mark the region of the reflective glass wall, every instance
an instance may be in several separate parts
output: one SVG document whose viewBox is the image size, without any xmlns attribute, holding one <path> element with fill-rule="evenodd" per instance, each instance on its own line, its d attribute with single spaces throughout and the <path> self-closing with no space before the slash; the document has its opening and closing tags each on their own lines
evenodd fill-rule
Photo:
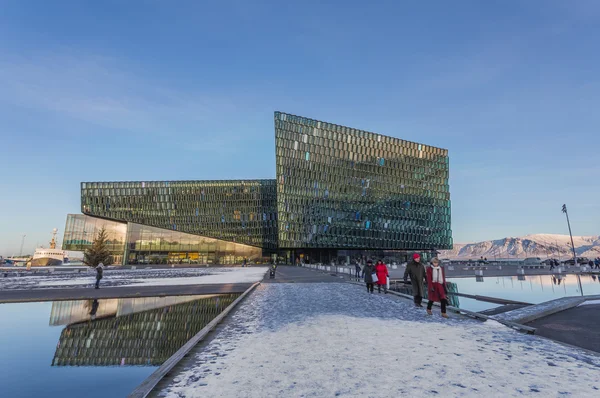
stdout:
<svg viewBox="0 0 600 398">
<path fill-rule="evenodd" d="M 346 127 L 278 112 L 275 117 L 277 198 L 280 248 L 367 248 L 390 249 L 448 249 L 452 247 L 450 222 L 449 163 L 447 150 Z"/>
<path fill-rule="evenodd" d="M 90 215 L 120 221 L 136 223 L 171 230 L 199 235 L 259 247 L 273 249 L 277 247 L 276 180 L 226 180 L 221 181 L 103 182 L 85 182 L 81 184 L 81 193 L 82 213 Z"/>
<path fill-rule="evenodd" d="M 128 253 L 127 260 L 129 264 L 241 264 L 244 258 L 253 263 L 265 263 L 269 261 L 269 255 L 265 252 L 263 257 L 263 249 L 255 247 L 212 238 L 161 229 L 134 223 L 130 223 L 128 227 L 127 239 Z"/>
<path fill-rule="evenodd" d="M 271 258 L 271 251 L 260 248 L 208 237 L 200 236 L 133 223 L 128 224 L 105 220 L 85 215 L 68 214 L 63 243 L 63 250 L 83 251 L 92 244 L 94 237 L 101 228 L 105 227 L 108 233 L 108 247 L 113 255 L 113 264 L 241 264 L 244 258 L 254 264 L 268 263 Z"/>
<path fill-rule="evenodd" d="M 83 251 L 90 246 L 100 229 L 105 228 L 108 235 L 107 243 L 109 251 L 114 254 L 122 254 L 125 249 L 125 242 L 127 230 L 127 224 L 87 216 L 80 214 L 68 214 L 64 234 L 62 248 L 64 250 L 79 251 Z"/>
<path fill-rule="evenodd" d="M 364 265 L 368 259 L 374 262 L 381 260 L 386 264 L 401 264 L 409 262 L 412 258 L 412 255 L 417 251 L 421 256 L 422 260 L 426 263 L 436 256 L 437 252 L 429 250 L 396 250 L 374 249 L 327 249 L 302 248 L 298 249 L 279 250 L 279 255 L 280 261 L 290 264 L 296 264 L 300 263 L 311 264 L 342 265 L 353 265 L 359 262 Z"/>
</svg>

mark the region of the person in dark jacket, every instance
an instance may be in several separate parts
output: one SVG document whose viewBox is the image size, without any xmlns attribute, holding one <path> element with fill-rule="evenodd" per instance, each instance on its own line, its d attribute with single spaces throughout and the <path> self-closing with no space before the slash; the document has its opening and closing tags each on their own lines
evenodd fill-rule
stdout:
<svg viewBox="0 0 600 398">
<path fill-rule="evenodd" d="M 374 272 L 375 274 L 375 268 L 371 260 L 368 260 L 363 270 L 365 283 L 366 283 L 367 290 L 369 293 L 373 293 L 374 289 L 373 277 L 372 276 Z"/>
<path fill-rule="evenodd" d="M 387 294 L 387 279 L 389 275 L 389 274 L 388 270 L 385 264 L 380 260 L 379 260 L 375 266 L 375 271 L 377 275 L 378 280 L 377 283 L 378 289 L 378 293 L 381 293 L 381 288 L 383 285 L 384 291 L 384 293 Z"/>
<path fill-rule="evenodd" d="M 421 258 L 418 253 L 414 253 L 412 261 L 407 264 L 406 269 L 404 275 L 404 281 L 407 282 L 407 278 L 410 276 L 415 306 L 422 307 L 422 300 L 424 293 L 424 289 L 425 269 L 421 262 Z"/>
<path fill-rule="evenodd" d="M 440 265 L 439 258 L 433 258 L 431 262 L 431 266 L 427 268 L 426 273 L 428 292 L 427 314 L 432 315 L 432 307 L 434 302 L 440 302 L 441 306 L 441 316 L 447 319 L 446 308 L 447 304 L 445 270 Z"/>
<path fill-rule="evenodd" d="M 104 267 L 103 263 L 99 263 L 96 268 L 96 280 L 95 289 L 99 289 L 99 285 L 100 281 L 103 277 L 103 267 Z"/>
<path fill-rule="evenodd" d="M 357 279 L 360 277 L 361 269 L 360 260 L 357 260 L 355 266 L 355 275 Z"/>
</svg>

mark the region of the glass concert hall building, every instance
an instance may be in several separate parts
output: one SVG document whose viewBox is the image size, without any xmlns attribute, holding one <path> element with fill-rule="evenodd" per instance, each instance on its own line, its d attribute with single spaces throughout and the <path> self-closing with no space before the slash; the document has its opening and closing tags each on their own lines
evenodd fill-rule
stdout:
<svg viewBox="0 0 600 398">
<path fill-rule="evenodd" d="M 275 111 L 276 178 L 268 180 L 85 182 L 81 184 L 81 215 L 68 214 L 63 243 L 63 250 L 82 250 L 90 244 L 98 230 L 104 226 L 109 234 L 108 243 L 116 264 L 164 263 L 239 264 L 245 258 L 256 263 L 275 261 L 289 263 L 299 262 L 346 263 L 359 258 L 382 258 L 389 262 L 404 262 L 415 250 L 429 257 L 434 251 L 452 249 L 448 150 Z"/>
</svg>

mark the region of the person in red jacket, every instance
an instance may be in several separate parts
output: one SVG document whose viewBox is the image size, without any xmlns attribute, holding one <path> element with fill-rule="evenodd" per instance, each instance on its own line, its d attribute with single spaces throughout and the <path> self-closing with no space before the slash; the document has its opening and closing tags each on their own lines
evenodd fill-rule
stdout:
<svg viewBox="0 0 600 398">
<path fill-rule="evenodd" d="M 375 270 L 378 279 L 377 283 L 378 291 L 380 294 L 382 285 L 384 289 L 384 293 L 387 294 L 387 278 L 389 275 L 388 270 L 385 264 L 380 260 L 376 263 Z"/>
<path fill-rule="evenodd" d="M 440 302 L 441 306 L 441 313 L 442 317 L 447 318 L 446 309 L 447 303 L 445 274 L 444 270 L 440 265 L 439 258 L 433 258 L 431 262 L 432 266 L 427 267 L 426 274 L 428 294 L 427 314 L 432 315 L 432 311 L 431 310 L 434 302 Z"/>
</svg>

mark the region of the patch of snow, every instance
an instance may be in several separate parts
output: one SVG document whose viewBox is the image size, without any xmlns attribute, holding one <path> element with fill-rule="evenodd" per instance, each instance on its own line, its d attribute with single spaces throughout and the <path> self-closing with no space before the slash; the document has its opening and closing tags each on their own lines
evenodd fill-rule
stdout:
<svg viewBox="0 0 600 398">
<path fill-rule="evenodd" d="M 102 287 L 137 286 L 155 286 L 234 283 L 251 283 L 261 280 L 269 267 L 215 267 L 213 268 L 148 269 L 128 270 L 106 270 L 101 283 Z M 76 288 L 93 286 L 95 282 L 95 272 L 56 272 L 49 274 L 35 274 L 18 277 L 0 278 L 0 290 L 37 289 Z"/>
<path fill-rule="evenodd" d="M 444 320 L 439 315 L 427 316 L 424 311 L 396 298 L 381 294 L 370 295 L 361 287 L 341 283 L 317 284 L 262 284 L 242 303 L 231 319 L 202 352 L 193 359 L 193 364 L 176 376 L 172 383 L 159 394 L 168 397 L 265 397 L 334 396 L 357 397 L 422 396 L 515 396 L 541 394 L 552 395 L 595 396 L 600 388 L 598 374 L 600 358 L 535 336 L 525 335 L 491 321 L 483 323 L 459 317 Z"/>
<path fill-rule="evenodd" d="M 491 319 L 487 319 L 489 320 L 485 321 L 485 326 L 486 326 L 490 328 L 506 329 L 507 326 L 504 325 L 499 322 L 496 321 Z"/>
<path fill-rule="evenodd" d="M 262 280 L 265 274 L 268 270 L 268 267 L 251 267 L 246 268 L 237 268 L 233 271 L 225 272 L 220 272 L 208 275 L 193 277 L 155 279 L 151 278 L 143 279 L 132 279 L 129 284 L 119 286 L 168 286 L 183 285 L 206 284 L 250 283 L 253 283 Z"/>
<path fill-rule="evenodd" d="M 593 305 L 598 305 L 600 304 L 600 300 L 588 300 L 578 306 Z"/>
<path fill-rule="evenodd" d="M 563 309 L 571 302 L 574 307 L 578 301 L 583 299 L 580 297 L 564 297 L 520 308 L 491 316 L 491 318 L 507 321 L 517 322 L 517 323 L 533 315 L 545 313 L 550 310 L 559 311 L 556 309 Z"/>
</svg>

